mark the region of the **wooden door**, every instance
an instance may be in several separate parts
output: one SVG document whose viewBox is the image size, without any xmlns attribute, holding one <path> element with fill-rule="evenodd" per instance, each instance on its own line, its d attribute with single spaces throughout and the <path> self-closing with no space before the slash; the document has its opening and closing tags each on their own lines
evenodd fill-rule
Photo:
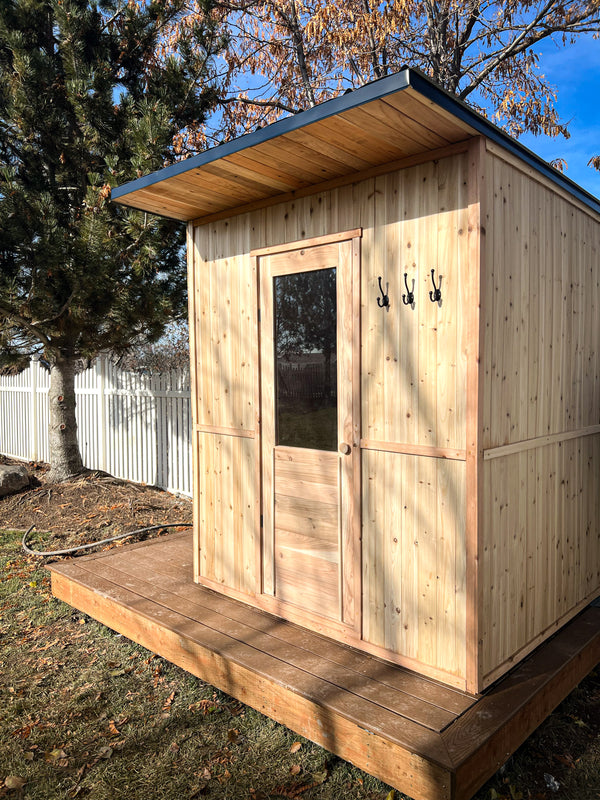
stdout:
<svg viewBox="0 0 600 800">
<path fill-rule="evenodd" d="M 351 240 L 300 248 L 259 258 L 261 297 L 261 402 L 263 517 L 263 591 L 278 601 L 277 608 L 283 616 L 290 607 L 296 620 L 299 612 L 348 624 L 355 623 L 356 579 L 360 580 L 358 535 L 360 492 L 358 401 L 358 361 L 355 319 L 358 308 L 358 242 Z"/>
</svg>

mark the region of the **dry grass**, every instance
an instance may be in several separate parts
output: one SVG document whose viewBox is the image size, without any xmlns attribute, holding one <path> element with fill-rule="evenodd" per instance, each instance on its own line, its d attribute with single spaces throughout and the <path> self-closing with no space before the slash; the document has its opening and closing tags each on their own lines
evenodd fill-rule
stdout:
<svg viewBox="0 0 600 800">
<path fill-rule="evenodd" d="M 48 574 L 37 560 L 19 552 L 20 534 L 0 532 L 0 628 L 3 638 L 0 665 L 2 700 L 2 723 L 0 731 L 0 786 L 10 775 L 25 780 L 20 796 L 33 800 L 82 797 L 100 800 L 223 798 L 256 800 L 289 797 L 373 800 L 389 796 L 388 787 L 181 670 L 51 597 Z M 0 795 L 19 796 L 5 786 Z"/>
<path fill-rule="evenodd" d="M 271 800 L 300 797 L 309 800 L 382 800 L 402 797 L 385 785 L 293 733 L 51 597 L 49 579 L 40 559 L 26 556 L 20 549 L 20 534 L 0 530 L 0 689 L 2 698 L 0 732 L 0 797 L 52 800 L 80 797 L 92 800 L 193 800 L 199 798 L 242 800 Z M 600 675 L 592 673 L 504 767 L 476 796 L 478 800 L 600 800 Z M 64 531 L 60 543 L 76 543 L 80 534 Z M 145 491 L 143 498 L 150 515 L 156 513 L 152 496 Z M 39 535 L 38 544 L 56 546 L 58 541 Z M 24 500 L 20 506 L 30 505 L 32 514 L 44 505 Z M 101 490 L 95 490 L 101 505 L 111 505 Z M 115 528 L 121 525 L 113 513 L 111 521 Z M 558 783 L 558 791 L 551 789 L 552 779 Z M 86 501 L 86 514 L 94 512 Z"/>
</svg>

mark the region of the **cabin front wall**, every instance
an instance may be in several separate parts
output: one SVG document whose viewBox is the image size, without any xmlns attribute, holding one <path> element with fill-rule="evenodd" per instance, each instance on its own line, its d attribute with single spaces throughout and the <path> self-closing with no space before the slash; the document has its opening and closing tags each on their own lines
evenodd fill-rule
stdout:
<svg viewBox="0 0 600 800">
<path fill-rule="evenodd" d="M 485 230 L 482 319 L 484 335 L 480 443 L 483 452 L 481 510 L 480 637 L 480 677 L 482 686 L 488 685 L 598 595 L 600 584 L 600 336 L 599 217 L 498 148 L 488 147 L 486 165 Z"/>
<path fill-rule="evenodd" d="M 468 152 L 364 180 L 305 198 L 194 227 L 189 230 L 191 331 L 194 391 L 196 581 L 457 686 L 466 686 L 467 562 L 465 535 L 467 327 L 463 303 L 469 277 L 468 220 Z M 258 314 L 261 261 L 255 250 L 361 229 L 359 351 L 361 524 L 357 537 L 357 615 L 353 625 L 307 616 L 299 606 L 278 602 L 275 589 L 265 584 L 265 554 L 262 538 L 260 351 Z M 389 309 L 378 307 L 379 276 L 390 299 Z M 442 293 L 442 302 L 431 302 L 432 268 Z M 403 304 L 404 275 L 416 298 L 413 306 Z"/>
</svg>

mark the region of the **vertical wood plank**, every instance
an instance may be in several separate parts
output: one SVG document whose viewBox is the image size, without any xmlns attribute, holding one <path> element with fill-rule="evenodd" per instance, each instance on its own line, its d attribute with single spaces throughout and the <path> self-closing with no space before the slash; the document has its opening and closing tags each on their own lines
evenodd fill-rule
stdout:
<svg viewBox="0 0 600 800">
<path fill-rule="evenodd" d="M 418 196 L 414 170 L 401 172 L 397 179 L 399 199 L 398 206 L 398 216 L 400 235 L 398 259 L 399 265 L 397 306 L 400 317 L 398 348 L 398 357 L 399 373 L 397 377 L 400 407 L 398 416 L 399 420 L 396 436 L 392 438 L 412 444 L 419 443 L 420 384 L 419 377 L 419 307 L 427 301 L 427 295 L 423 293 L 422 270 L 428 268 L 420 260 L 417 248 L 417 230 Z M 413 305 L 400 307 L 402 286 L 406 272 L 409 290 L 415 295 Z M 391 386 L 397 382 L 392 379 Z"/>
<path fill-rule="evenodd" d="M 341 526 L 340 557 L 341 621 L 354 626 L 356 597 L 355 572 L 359 568 L 355 558 L 358 517 L 360 512 L 359 498 L 356 494 L 355 471 L 360 468 L 356 458 L 358 448 L 355 424 L 357 410 L 355 358 L 359 357 L 355 350 L 357 341 L 353 328 L 360 323 L 354 317 L 357 304 L 354 295 L 356 291 L 353 239 L 338 244 L 337 289 L 338 293 L 337 320 L 338 402 L 338 428 L 342 441 L 351 447 L 350 454 L 340 453 L 340 494 Z"/>
<path fill-rule="evenodd" d="M 273 388 L 275 384 L 275 378 L 272 355 L 274 346 L 273 331 L 273 293 L 269 270 L 269 257 L 260 257 L 258 264 L 259 271 L 261 320 L 260 330 L 261 350 L 261 424 L 262 446 L 262 478 L 263 506 L 262 552 L 263 572 L 262 578 L 263 592 L 268 595 L 275 595 L 274 534 L 274 514 L 273 501 L 274 493 L 273 444 L 275 440 L 275 412 Z"/>
<path fill-rule="evenodd" d="M 192 500 L 193 522 L 193 559 L 194 581 L 199 579 L 200 537 L 199 496 L 199 471 L 197 437 L 195 433 L 195 425 L 198 418 L 197 407 L 198 398 L 197 393 L 198 386 L 197 377 L 198 349 L 196 316 L 198 312 L 197 297 L 196 255 L 195 229 L 189 222 L 186 232 L 186 241 L 189 319 L 190 365 L 190 391 L 191 421 L 192 439 L 191 443 L 192 457 Z M 100 400 L 104 409 L 104 396 Z"/>
<path fill-rule="evenodd" d="M 481 646 L 480 616 L 483 611 L 483 586 L 487 585 L 480 577 L 480 562 L 482 547 L 483 463 L 482 441 L 484 437 L 484 375 L 480 365 L 482 355 L 489 343 L 490 329 L 484 324 L 485 314 L 492 310 L 488 307 L 481 312 L 482 303 L 489 302 L 485 273 L 486 233 L 487 209 L 485 203 L 487 191 L 485 141 L 479 137 L 470 147 L 468 155 L 467 199 L 468 203 L 467 263 L 468 269 L 465 282 L 464 301 L 466 348 L 466 455 L 465 474 L 466 480 L 465 551 L 466 631 L 465 650 L 467 685 L 469 691 L 478 691 L 481 677 Z"/>
<path fill-rule="evenodd" d="M 351 617 L 347 621 L 353 625 L 356 635 L 360 637 L 362 625 L 361 600 L 362 594 L 361 554 L 362 508 L 362 468 L 360 443 L 362 435 L 361 404 L 361 352 L 362 330 L 361 299 L 360 295 L 362 266 L 361 253 L 361 238 L 357 237 L 351 241 L 352 256 L 352 315 L 353 319 L 352 338 L 352 457 L 352 496 L 354 501 L 352 527 L 349 533 L 352 543 L 346 556 L 352 560 L 353 584 L 351 588 L 353 599 L 353 606 L 351 610 Z"/>
</svg>

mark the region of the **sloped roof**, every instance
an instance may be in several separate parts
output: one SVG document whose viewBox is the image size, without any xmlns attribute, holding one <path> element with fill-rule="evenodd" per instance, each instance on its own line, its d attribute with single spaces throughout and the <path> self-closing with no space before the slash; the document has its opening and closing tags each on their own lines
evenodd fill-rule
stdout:
<svg viewBox="0 0 600 800">
<path fill-rule="evenodd" d="M 373 82 L 314 107 L 121 186 L 112 191 L 112 199 L 122 204 L 183 221 L 194 220 L 239 209 L 251 204 L 274 200 L 278 197 L 421 153 L 446 147 L 480 134 L 494 140 L 599 213 L 600 202 L 594 197 L 490 122 L 416 70 L 406 68 L 395 74 Z"/>
</svg>

